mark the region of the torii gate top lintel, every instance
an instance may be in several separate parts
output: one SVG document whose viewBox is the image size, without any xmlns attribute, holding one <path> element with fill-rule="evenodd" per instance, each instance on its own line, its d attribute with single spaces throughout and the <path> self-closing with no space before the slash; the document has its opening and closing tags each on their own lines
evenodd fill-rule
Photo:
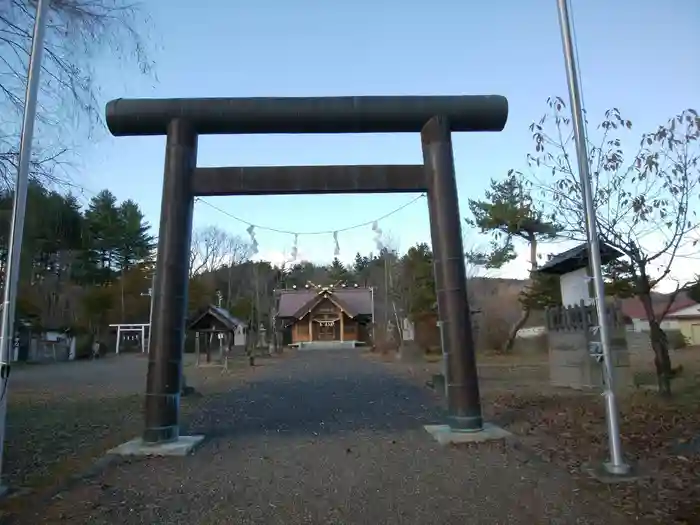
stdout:
<svg viewBox="0 0 700 525">
<path fill-rule="evenodd" d="M 313 134 L 326 133 L 386 133 L 419 132 L 432 117 L 439 115 L 447 119 L 452 132 L 469 132 L 502 131 L 507 121 L 508 103 L 505 97 L 498 95 L 460 95 L 456 96 L 396 96 L 244 98 L 144 99 L 114 99 L 106 105 L 106 123 L 113 136 L 165 135 L 169 124 L 174 118 L 189 121 L 197 134 L 271 134 L 276 133 Z"/>
</svg>

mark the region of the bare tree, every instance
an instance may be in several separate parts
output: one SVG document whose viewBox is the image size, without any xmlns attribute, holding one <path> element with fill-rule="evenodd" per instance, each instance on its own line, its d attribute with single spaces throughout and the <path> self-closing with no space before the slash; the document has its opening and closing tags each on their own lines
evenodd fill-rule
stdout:
<svg viewBox="0 0 700 525">
<path fill-rule="evenodd" d="M 391 325 L 395 325 L 395 331 L 393 336 L 398 344 L 403 340 L 402 325 L 402 319 L 405 313 L 399 311 L 400 306 L 406 303 L 406 300 L 402 293 L 400 282 L 400 278 L 401 270 L 399 252 L 400 246 L 400 238 L 391 231 L 383 231 L 381 238 L 382 249 L 380 255 L 382 259 L 383 272 L 382 287 L 382 298 L 380 301 L 383 306 L 383 325 L 385 330 L 388 331 Z"/>
<path fill-rule="evenodd" d="M 231 234 L 215 226 L 209 226 L 193 232 L 190 254 L 190 277 L 203 273 L 212 272 L 227 266 L 231 268 L 249 260 L 252 254 L 252 246 L 239 236 Z"/>
<path fill-rule="evenodd" d="M 610 271 L 615 282 L 627 281 L 630 292 L 641 301 L 647 316 L 660 393 L 669 395 L 672 372 L 667 339 L 661 328 L 661 322 L 675 299 L 677 292 L 670 295 L 665 307 L 658 311 L 652 301 L 652 291 L 663 281 L 672 277 L 674 262 L 680 257 L 693 257 L 699 223 L 696 212 L 700 187 L 700 119 L 694 109 L 685 110 L 651 133 L 643 134 L 634 154 L 625 159 L 622 131 L 632 129 L 632 122 L 623 117 L 618 109 L 610 109 L 598 127 L 599 142 L 589 144 L 589 160 L 598 228 L 601 240 L 622 252 L 625 257 L 612 265 Z M 563 99 L 556 97 L 548 101 L 549 111 L 542 119 L 531 125 L 536 153 L 528 156 L 531 170 L 529 177 L 533 186 L 541 191 L 542 203 L 562 227 L 561 236 L 580 241 L 586 240 L 583 216 L 582 197 L 578 171 L 573 165 L 572 136 L 569 117 Z M 685 288 L 682 283 L 676 290 Z"/>
<path fill-rule="evenodd" d="M 382 233 L 381 240 L 382 245 L 384 249 L 394 254 L 398 254 L 400 249 L 400 240 L 398 236 L 393 231 L 387 230 Z"/>
<path fill-rule="evenodd" d="M 88 133 L 101 122 L 102 108 L 99 96 L 99 86 L 96 66 L 100 58 L 133 59 L 142 73 L 151 73 L 153 64 L 148 59 L 147 46 L 148 42 L 147 19 L 137 2 L 126 0 L 50 0 L 44 43 L 44 52 L 37 117 L 39 124 L 33 151 L 32 176 L 50 183 L 67 183 L 67 179 L 57 169 L 65 158 L 64 153 L 73 146 L 67 142 L 66 137 L 75 136 L 76 127 L 87 117 Z M 0 117 L 0 183 L 10 187 L 18 160 L 19 139 L 36 7 L 36 0 L 0 0 Z"/>
</svg>

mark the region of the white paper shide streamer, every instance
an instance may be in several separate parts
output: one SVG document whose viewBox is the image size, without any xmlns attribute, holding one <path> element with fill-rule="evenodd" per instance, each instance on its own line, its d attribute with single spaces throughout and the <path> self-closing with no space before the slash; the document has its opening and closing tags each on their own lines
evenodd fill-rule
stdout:
<svg viewBox="0 0 700 525">
<path fill-rule="evenodd" d="M 338 230 L 328 230 L 300 233 L 284 229 L 273 228 L 266 226 L 256 225 L 229 213 L 198 197 L 195 198 L 195 202 L 202 203 L 216 210 L 234 220 L 247 226 L 246 231 L 250 239 L 251 255 L 258 255 L 260 252 L 259 247 L 259 243 L 256 237 L 256 232 L 260 230 L 271 232 L 284 235 L 291 235 L 294 239 L 293 245 L 288 258 L 285 256 L 285 264 L 298 262 L 299 256 L 298 239 L 300 235 L 313 236 L 332 234 L 334 246 L 334 257 L 340 257 L 339 233 L 366 227 L 367 225 L 371 224 L 371 228 L 374 234 L 374 241 L 377 251 L 381 252 L 387 249 L 384 239 L 384 234 L 378 223 L 382 220 L 397 213 L 425 196 L 423 193 L 409 202 L 378 218 L 373 221 L 369 221 L 359 224 Z"/>
<path fill-rule="evenodd" d="M 340 255 L 340 251 L 338 237 L 338 233 L 336 230 L 334 233 L 333 231 L 334 249 L 334 256 L 337 257 Z"/>
<path fill-rule="evenodd" d="M 293 246 L 291 252 L 291 259 L 292 261 L 296 261 L 298 257 L 298 238 L 299 234 L 294 234 L 294 239 Z"/>
<path fill-rule="evenodd" d="M 255 231 L 255 227 L 254 225 L 250 225 L 246 230 L 251 240 L 251 249 L 252 255 L 254 255 L 258 253 L 258 243 L 256 239 Z"/>
<path fill-rule="evenodd" d="M 383 233 L 379 226 L 376 220 L 372 225 L 372 230 L 375 234 L 374 239 L 375 244 L 378 251 L 381 252 L 384 248 L 384 244 L 382 240 Z"/>
</svg>

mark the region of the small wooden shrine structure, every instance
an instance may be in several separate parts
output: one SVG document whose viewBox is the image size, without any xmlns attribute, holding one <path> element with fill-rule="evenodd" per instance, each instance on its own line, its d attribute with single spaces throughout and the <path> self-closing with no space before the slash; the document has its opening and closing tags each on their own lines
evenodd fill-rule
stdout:
<svg viewBox="0 0 700 525">
<path fill-rule="evenodd" d="M 589 251 L 588 243 L 583 243 L 554 256 L 536 271 L 542 274 L 558 276 L 559 280 L 562 302 L 563 306 L 573 306 L 578 307 L 582 301 L 587 305 L 593 304 L 592 280 L 589 269 Z M 601 263 L 605 265 L 623 256 L 621 252 L 601 240 L 599 244 Z"/>
<path fill-rule="evenodd" d="M 188 330 L 195 333 L 195 349 L 197 366 L 204 364 L 212 366 L 219 366 L 228 367 L 228 360 L 235 344 L 236 335 L 245 330 L 246 323 L 235 317 L 225 309 L 218 306 L 210 305 L 200 311 L 193 317 L 188 326 Z M 205 356 L 205 363 L 201 358 L 203 352 Z"/>
</svg>

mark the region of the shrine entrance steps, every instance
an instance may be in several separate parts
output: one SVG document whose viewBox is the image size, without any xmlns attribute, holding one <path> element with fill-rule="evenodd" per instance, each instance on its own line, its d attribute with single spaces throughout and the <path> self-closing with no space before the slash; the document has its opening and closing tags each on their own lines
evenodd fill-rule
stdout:
<svg viewBox="0 0 700 525">
<path fill-rule="evenodd" d="M 298 343 L 298 348 L 301 350 L 336 350 L 351 349 L 359 346 L 358 341 L 313 341 L 311 342 L 302 342 Z"/>
</svg>

